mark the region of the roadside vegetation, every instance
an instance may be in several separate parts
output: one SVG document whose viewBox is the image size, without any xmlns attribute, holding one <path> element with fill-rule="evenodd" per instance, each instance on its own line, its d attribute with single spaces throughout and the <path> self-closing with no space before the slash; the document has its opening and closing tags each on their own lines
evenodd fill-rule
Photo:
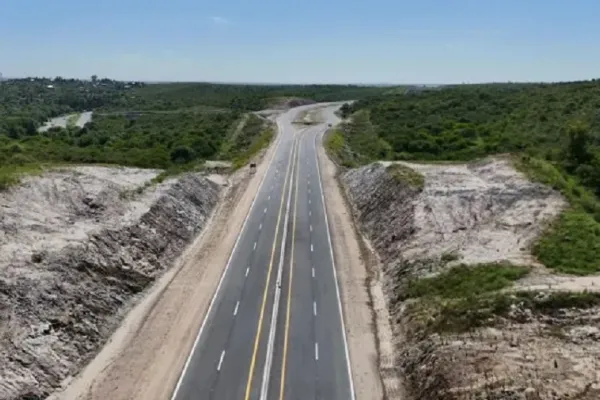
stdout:
<svg viewBox="0 0 600 400">
<path fill-rule="evenodd" d="M 548 185 L 561 192 L 569 201 L 571 206 L 544 233 L 533 249 L 534 255 L 548 267 L 560 272 L 581 275 L 600 272 L 600 119 L 597 111 L 600 106 L 600 80 L 582 82 L 547 84 L 502 84 L 453 86 L 440 89 L 373 96 L 342 107 L 341 114 L 346 120 L 338 131 L 328 137 L 327 148 L 344 165 L 350 167 L 366 164 L 378 159 L 432 161 L 471 161 L 488 155 L 509 153 L 514 155 L 515 165 L 532 179 Z"/>
<path fill-rule="evenodd" d="M 214 159 L 230 160 L 237 169 L 270 142 L 274 131 L 267 126 L 265 121 L 249 112 L 280 105 L 291 99 L 298 101 L 331 101 L 360 98 L 382 92 L 382 88 L 342 85 L 233 85 L 202 83 L 181 83 L 147 84 L 139 82 L 121 82 L 93 77 L 89 80 L 31 78 L 2 81 L 0 85 L 0 185 L 4 187 L 16 183 L 19 175 L 51 164 L 76 163 L 99 163 L 165 169 L 165 175 L 198 168 L 205 160 Z M 55 127 L 43 133 L 37 131 L 48 119 L 63 115 L 69 115 L 66 128 Z M 75 125 L 82 111 L 94 111 L 93 120 L 81 129 Z M 243 127 L 240 132 L 236 127 Z"/>
<path fill-rule="evenodd" d="M 424 185 L 424 179 L 423 175 L 416 171 L 406 166 L 399 164 L 392 164 L 385 168 L 387 173 L 395 180 L 404 184 L 408 186 L 419 190 L 423 189 Z"/>
<path fill-rule="evenodd" d="M 582 309 L 600 306 L 600 293 L 592 292 L 557 292 L 517 291 L 511 290 L 512 283 L 529 274 L 530 268 L 505 264 L 480 264 L 468 266 L 459 265 L 433 277 L 419 279 L 408 283 L 403 291 L 403 300 L 411 299 L 407 304 L 407 312 L 414 324 L 411 328 L 414 334 L 422 334 L 452 332 L 457 333 L 469 331 L 476 328 L 498 324 L 505 318 L 511 318 L 511 311 L 527 309 L 539 314 L 548 314 L 561 309 Z"/>
</svg>

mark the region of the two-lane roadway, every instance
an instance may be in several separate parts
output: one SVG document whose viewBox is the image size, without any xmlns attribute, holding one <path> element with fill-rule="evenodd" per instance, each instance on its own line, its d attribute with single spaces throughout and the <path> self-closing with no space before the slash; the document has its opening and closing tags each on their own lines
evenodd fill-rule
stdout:
<svg viewBox="0 0 600 400">
<path fill-rule="evenodd" d="M 279 133 L 276 148 L 238 238 L 172 396 L 172 400 L 213 399 L 302 399 L 353 400 L 354 394 L 333 255 L 322 191 L 316 148 L 317 140 L 327 128 L 327 123 L 335 123 L 334 105 L 324 109 L 325 122 L 308 127 L 297 127 L 291 124 L 300 112 L 314 106 L 294 108 L 277 119 Z"/>
</svg>

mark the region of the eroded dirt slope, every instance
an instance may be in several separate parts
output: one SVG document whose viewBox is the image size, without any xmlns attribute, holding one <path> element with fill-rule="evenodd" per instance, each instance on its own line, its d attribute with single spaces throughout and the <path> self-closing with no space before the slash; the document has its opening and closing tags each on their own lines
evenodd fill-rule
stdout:
<svg viewBox="0 0 600 400">
<path fill-rule="evenodd" d="M 181 253 L 185 247 L 204 227 L 219 198 L 220 186 L 198 174 L 188 174 L 154 186 L 145 184 L 159 171 L 125 168 L 80 167 L 73 169 L 48 172 L 39 177 L 29 177 L 20 185 L 0 194 L 0 338 L 0 399 L 26 399 L 45 398 L 67 377 L 74 374 L 92 358 L 117 325 L 132 303 L 133 299 L 163 273 Z"/>
<path fill-rule="evenodd" d="M 599 399 L 600 341 L 599 310 L 586 295 L 574 297 L 567 293 L 550 293 L 539 286 L 553 275 L 530 255 L 529 249 L 545 224 L 559 214 L 566 204 L 559 194 L 544 186 L 530 182 L 513 169 L 508 159 L 496 158 L 465 165 L 426 165 L 402 163 L 421 175 L 424 180 L 397 178 L 386 169 L 389 164 L 378 163 L 347 171 L 340 177 L 360 227 L 378 255 L 382 272 L 379 276 L 385 293 L 393 331 L 397 371 L 405 383 L 408 400 L 465 399 Z M 457 265 L 494 267 L 499 262 L 530 266 L 531 273 L 507 292 L 467 299 L 409 298 L 407 289 L 412 281 L 445 273 Z M 562 276 L 552 279 L 567 283 Z"/>
</svg>

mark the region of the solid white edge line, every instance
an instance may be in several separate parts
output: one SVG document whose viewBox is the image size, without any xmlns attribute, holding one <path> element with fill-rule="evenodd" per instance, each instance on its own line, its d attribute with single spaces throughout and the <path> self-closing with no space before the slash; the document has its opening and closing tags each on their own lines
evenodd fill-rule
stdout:
<svg viewBox="0 0 600 400">
<path fill-rule="evenodd" d="M 349 353 L 343 310 L 340 294 L 334 257 L 333 247 L 331 242 L 331 238 L 325 201 L 320 170 L 319 159 L 317 148 L 317 137 L 323 135 L 324 131 L 319 135 L 315 135 L 314 141 L 318 178 L 322 202 L 329 246 L 335 283 L 336 293 L 337 297 L 343 336 L 345 353 L 346 357 L 348 374 L 350 385 L 350 400 L 355 400 L 355 392 Z"/>
<path fill-rule="evenodd" d="M 223 350 L 221 354 L 219 362 L 217 367 L 217 371 L 220 371 L 224 358 L 225 354 L 225 350 Z"/>
<path fill-rule="evenodd" d="M 297 165 L 292 164 L 292 168 L 290 178 L 290 185 L 288 194 L 288 198 L 286 206 L 286 213 L 283 227 L 284 229 L 281 243 L 280 256 L 277 275 L 270 328 L 265 357 L 265 365 L 263 369 L 263 375 L 260 396 L 260 400 L 266 400 L 268 396 L 269 382 L 274 353 L 274 345 L 280 301 L 282 281 L 282 276 L 287 235 L 289 224 L 289 215 L 294 183 L 294 172 L 298 169 Z M 296 142 L 297 155 L 299 153 L 300 143 L 299 138 Z M 290 162 L 294 163 L 295 159 Z"/>
<path fill-rule="evenodd" d="M 237 237 L 229 257 L 225 268 L 222 273 L 218 284 L 205 315 L 195 340 L 189 353 L 174 390 L 170 398 L 171 400 L 175 400 L 184 378 L 194 353 L 204 329 L 207 321 L 220 291 L 224 279 L 230 267 L 233 256 L 234 255 L 240 240 L 245 230 L 249 218 L 253 211 L 253 210 L 269 171 L 281 145 L 283 138 L 283 130 L 280 125 L 280 121 L 277 119 L 277 124 L 279 131 L 277 142 L 273 153 L 257 190 L 239 233 Z"/>
<path fill-rule="evenodd" d="M 239 300 L 236 304 L 233 314 L 235 316 L 237 315 L 240 303 Z"/>
</svg>

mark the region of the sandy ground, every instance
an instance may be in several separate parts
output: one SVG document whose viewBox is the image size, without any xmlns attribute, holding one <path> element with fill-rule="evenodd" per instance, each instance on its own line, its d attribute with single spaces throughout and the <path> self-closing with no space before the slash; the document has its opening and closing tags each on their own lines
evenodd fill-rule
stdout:
<svg viewBox="0 0 600 400">
<path fill-rule="evenodd" d="M 402 256 L 409 260 L 430 259 L 451 253 L 460 256 L 456 263 L 475 264 L 505 260 L 516 264 L 537 265 L 537 261 L 530 253 L 530 247 L 546 222 L 557 216 L 567 204 L 559 194 L 544 186 L 531 182 L 522 174 L 516 171 L 509 160 L 501 158 L 490 158 L 477 163 L 449 165 L 401 163 L 424 175 L 425 188 L 414 201 L 414 215 L 413 222 L 416 229 L 408 241 L 402 244 Z"/>
<path fill-rule="evenodd" d="M 28 261 L 34 252 L 56 251 L 75 242 L 86 241 L 90 233 L 101 228 L 114 228 L 138 219 L 173 182 L 168 181 L 134 199 L 125 201 L 119 194 L 134 190 L 154 178 L 161 171 L 155 170 L 131 168 L 114 168 L 94 166 L 81 166 L 63 170 L 58 168 L 40 176 L 25 177 L 21 184 L 11 189 L 0 197 L 0 207 L 2 211 L 0 218 L 0 268 L 5 269 Z"/>
<path fill-rule="evenodd" d="M 102 351 L 64 391 L 52 398 L 67 400 L 136 400 L 168 399 L 175 384 L 206 312 L 234 243 L 276 146 L 277 141 L 263 154 L 266 162 L 260 163 L 255 174 L 250 175 L 246 168 L 237 172 L 224 194 L 224 198 L 212 217 L 208 226 L 189 248 L 176 266 L 161 278 L 130 313 Z"/>
<path fill-rule="evenodd" d="M 348 211 L 341 191 L 336 179 L 336 166 L 327 156 L 322 146 L 317 146 L 327 211 L 329 218 L 340 287 L 353 377 L 357 399 L 385 399 L 379 369 L 380 357 L 377 345 L 380 341 L 374 329 L 374 315 L 370 307 L 371 303 L 381 313 L 388 315 L 381 289 L 376 287 L 377 279 L 369 279 L 369 272 L 366 264 L 370 262 L 364 258 L 353 224 L 351 215 Z M 379 331 L 379 335 L 389 335 L 385 343 L 391 343 L 391 329 L 385 329 L 386 317 L 382 321 L 384 328 Z M 386 359 L 393 363 L 393 357 Z"/>
</svg>

